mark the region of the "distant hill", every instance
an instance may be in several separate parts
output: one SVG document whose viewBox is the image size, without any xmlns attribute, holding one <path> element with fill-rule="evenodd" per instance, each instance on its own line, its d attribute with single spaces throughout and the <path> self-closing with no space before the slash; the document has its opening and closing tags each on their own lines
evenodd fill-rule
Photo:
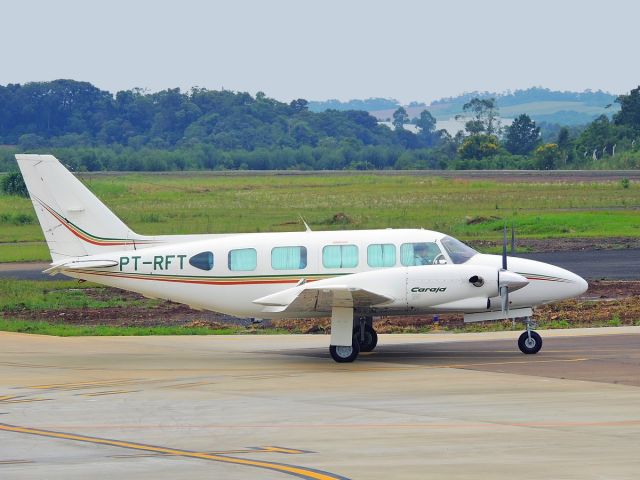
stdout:
<svg viewBox="0 0 640 480">
<path fill-rule="evenodd" d="M 343 111 L 350 110 L 360 110 L 369 112 L 373 111 L 391 109 L 396 110 L 401 104 L 396 99 L 376 98 L 369 98 L 362 100 L 350 100 L 346 102 L 342 102 L 336 99 L 331 99 L 324 101 L 308 101 L 308 109 L 313 112 L 321 112 L 332 109 L 333 110 Z"/>
<path fill-rule="evenodd" d="M 586 124 L 602 114 L 610 116 L 619 110 L 619 105 L 615 103 L 616 95 L 601 91 L 586 91 L 582 92 L 554 91 L 539 87 L 534 87 L 529 89 L 503 93 L 473 92 L 434 101 L 430 105 L 414 102 L 404 106 L 410 118 L 416 117 L 426 108 L 440 121 L 451 119 L 462 112 L 463 105 L 475 97 L 496 99 L 500 108 L 500 115 L 505 118 L 514 118 L 524 112 L 536 121 L 572 125 Z M 334 100 L 323 102 L 313 101 L 308 104 L 312 111 L 356 109 L 365 110 L 381 121 L 390 119 L 400 104 L 397 100 L 391 99 L 372 98 L 364 100 L 351 100 L 345 103 Z"/>
</svg>

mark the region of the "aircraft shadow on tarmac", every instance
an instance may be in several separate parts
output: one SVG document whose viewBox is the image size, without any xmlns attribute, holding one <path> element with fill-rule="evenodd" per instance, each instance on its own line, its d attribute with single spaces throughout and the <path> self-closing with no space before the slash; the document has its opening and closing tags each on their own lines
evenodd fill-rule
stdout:
<svg viewBox="0 0 640 480">
<path fill-rule="evenodd" d="M 387 364 L 390 369 L 392 365 L 431 368 L 452 368 L 573 380 L 640 386 L 640 336 L 636 334 L 615 334 L 548 338 L 539 354 L 534 356 L 521 354 L 512 340 L 379 345 L 374 352 L 361 355 L 361 364 Z M 328 356 L 324 348 L 285 350 L 275 352 L 285 356 L 326 361 Z"/>
<path fill-rule="evenodd" d="M 526 358 L 518 350 L 514 340 L 501 340 L 499 341 L 454 343 L 395 344 L 377 346 L 374 352 L 361 354 L 363 361 L 372 361 L 381 362 L 390 361 L 394 363 L 414 363 L 418 362 L 428 365 L 438 366 L 442 363 L 462 363 L 472 361 L 479 361 L 484 362 L 491 361 L 522 360 Z M 283 350 L 276 352 L 282 355 L 297 356 L 326 359 L 328 356 L 325 348 L 303 348 L 305 349 Z"/>
</svg>

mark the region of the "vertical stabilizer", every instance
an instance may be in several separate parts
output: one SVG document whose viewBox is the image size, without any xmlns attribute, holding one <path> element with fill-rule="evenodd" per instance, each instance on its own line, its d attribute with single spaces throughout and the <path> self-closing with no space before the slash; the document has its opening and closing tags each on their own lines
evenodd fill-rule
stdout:
<svg viewBox="0 0 640 480">
<path fill-rule="evenodd" d="M 148 241 L 133 232 L 52 155 L 18 154 L 16 157 L 54 262 L 70 257 L 90 255 L 116 250 L 126 250 L 135 249 L 137 245 L 144 246 Z"/>
</svg>

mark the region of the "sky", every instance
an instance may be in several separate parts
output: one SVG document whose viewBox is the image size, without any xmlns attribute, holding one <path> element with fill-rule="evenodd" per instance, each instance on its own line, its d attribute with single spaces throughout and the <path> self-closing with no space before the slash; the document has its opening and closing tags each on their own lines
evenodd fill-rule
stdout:
<svg viewBox="0 0 640 480">
<path fill-rule="evenodd" d="M 313 100 L 380 97 L 422 102 L 472 91 L 498 92 L 540 86 L 556 90 L 601 90 L 622 94 L 640 85 L 638 22 L 640 3 L 634 0 L 437 0 L 231 0 L 227 1 L 103 0 L 22 0 L 5 2 L 0 9 L 0 85 L 67 78 L 86 81 L 111 92 L 138 87 L 152 91 L 178 87 L 185 90 L 195 87 L 264 93 L 285 102 L 298 97 Z"/>
</svg>

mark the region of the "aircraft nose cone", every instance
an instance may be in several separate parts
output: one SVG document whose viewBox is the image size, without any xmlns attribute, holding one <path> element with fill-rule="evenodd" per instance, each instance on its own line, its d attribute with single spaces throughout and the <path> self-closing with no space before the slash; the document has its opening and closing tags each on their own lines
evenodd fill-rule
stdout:
<svg viewBox="0 0 640 480">
<path fill-rule="evenodd" d="M 576 279 L 575 280 L 577 285 L 576 289 L 577 291 L 576 295 L 580 295 L 586 292 L 588 288 L 588 282 L 584 279 L 581 277 L 577 275 L 575 275 Z"/>
<path fill-rule="evenodd" d="M 567 270 L 562 270 L 557 275 L 557 277 L 565 279 L 567 282 L 564 287 L 558 285 L 558 293 L 561 294 L 564 292 L 562 298 L 571 298 L 576 297 L 586 292 L 588 288 L 588 284 L 587 281 L 578 275 Z"/>
<path fill-rule="evenodd" d="M 508 287 L 510 291 L 514 291 L 524 287 L 529 284 L 529 280 L 525 277 L 519 274 L 513 272 L 501 270 L 499 273 L 499 285 Z"/>
</svg>

